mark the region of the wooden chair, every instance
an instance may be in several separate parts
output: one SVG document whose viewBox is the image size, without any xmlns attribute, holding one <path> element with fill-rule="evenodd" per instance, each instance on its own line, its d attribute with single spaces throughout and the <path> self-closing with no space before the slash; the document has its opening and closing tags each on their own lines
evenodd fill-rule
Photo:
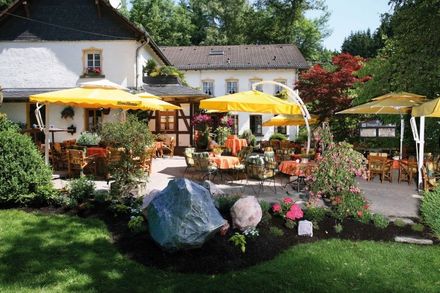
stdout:
<svg viewBox="0 0 440 293">
<path fill-rule="evenodd" d="M 163 144 L 162 148 L 165 150 L 169 151 L 170 155 L 170 158 L 173 158 L 175 146 L 175 138 L 172 136 L 168 138 L 167 139 Z"/>
<path fill-rule="evenodd" d="M 109 182 L 111 178 L 110 169 L 116 164 L 118 164 L 121 159 L 123 149 L 113 148 L 109 148 L 111 147 L 107 148 L 107 155 L 105 159 L 106 173 L 107 184 Z"/>
<path fill-rule="evenodd" d="M 67 153 L 66 149 L 64 145 L 60 143 L 55 143 L 51 145 L 50 155 L 52 155 L 50 157 L 54 170 L 66 170 L 68 162 Z"/>
<path fill-rule="evenodd" d="M 437 182 L 435 177 L 430 177 L 425 166 L 423 166 L 422 169 L 422 174 L 423 188 L 425 192 L 434 190 L 438 185 L 438 182 Z"/>
<path fill-rule="evenodd" d="M 152 163 L 153 159 L 155 156 L 156 151 L 155 147 L 150 147 L 152 148 L 147 148 L 144 155 L 140 160 L 140 168 L 149 176 L 151 175 L 152 169 Z"/>
<path fill-rule="evenodd" d="M 84 171 L 86 167 L 92 167 L 94 171 L 93 175 L 94 174 L 96 174 L 96 164 L 93 157 L 92 156 L 88 157 L 86 156 L 86 152 L 82 150 L 69 149 L 67 150 L 68 158 L 68 176 L 72 178 L 73 172 L 74 170 L 78 170 L 80 174 L 80 176 L 84 176 Z"/>
<path fill-rule="evenodd" d="M 409 186 L 412 182 L 413 184 L 414 176 L 418 174 L 417 173 L 417 162 L 413 161 L 403 162 L 405 161 L 400 161 L 399 164 L 399 175 L 398 182 L 400 183 L 403 181 L 408 182 Z"/>
<path fill-rule="evenodd" d="M 368 175 L 367 180 L 370 181 L 377 175 L 381 176 L 380 177 L 381 183 L 385 180 L 392 182 L 391 163 L 389 163 L 386 157 L 376 156 L 369 156 L 368 159 Z"/>
</svg>

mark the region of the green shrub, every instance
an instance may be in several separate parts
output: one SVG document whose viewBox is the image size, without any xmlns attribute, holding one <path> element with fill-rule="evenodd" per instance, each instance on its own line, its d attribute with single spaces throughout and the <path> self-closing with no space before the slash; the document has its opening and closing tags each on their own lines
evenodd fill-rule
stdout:
<svg viewBox="0 0 440 293">
<path fill-rule="evenodd" d="M 280 237 L 284 236 L 284 231 L 281 229 L 277 227 L 271 226 L 269 229 L 270 234 L 276 237 Z"/>
<path fill-rule="evenodd" d="M 380 214 L 374 214 L 372 217 L 372 219 L 374 226 L 378 228 L 383 229 L 387 228 L 389 224 L 389 220 L 384 216 Z"/>
<path fill-rule="evenodd" d="M 333 204 L 331 209 L 331 213 L 334 218 L 340 221 L 348 217 L 352 217 L 362 221 L 367 220 L 363 217 L 367 217 L 369 213 L 367 209 L 368 207 L 367 203 L 364 197 L 359 193 L 345 192 L 341 195 L 332 197 L 332 202 Z"/>
<path fill-rule="evenodd" d="M 234 204 L 240 197 L 239 195 L 220 195 L 222 196 L 218 196 L 215 201 L 217 208 L 222 212 L 229 212 L 229 211 Z"/>
<path fill-rule="evenodd" d="M 414 231 L 419 232 L 423 232 L 425 227 L 424 226 L 424 225 L 420 223 L 416 223 L 416 224 L 411 225 L 411 229 Z"/>
<path fill-rule="evenodd" d="M 128 223 L 128 228 L 132 231 L 136 233 L 140 233 L 146 231 L 146 224 L 144 218 L 141 216 L 135 216 L 131 217 L 129 222 Z"/>
<path fill-rule="evenodd" d="M 367 210 L 363 210 L 363 211 L 358 212 L 356 219 L 360 222 L 364 224 L 369 224 L 371 222 L 372 218 L 372 214 Z"/>
<path fill-rule="evenodd" d="M 340 233 L 343 231 L 343 227 L 342 224 L 339 223 L 334 226 L 335 232 L 339 234 Z"/>
<path fill-rule="evenodd" d="M 440 238 L 440 188 L 436 188 L 436 189 L 430 192 L 425 192 L 420 208 L 422 217 L 427 226 L 429 226 L 436 235 L 436 236 Z"/>
<path fill-rule="evenodd" d="M 77 139 L 77 144 L 80 145 L 84 146 L 95 145 L 99 145 L 100 141 L 101 141 L 101 137 L 96 133 L 86 132 L 84 132 L 80 134 L 80 135 Z"/>
<path fill-rule="evenodd" d="M 270 213 L 270 211 L 271 205 L 267 202 L 263 200 L 261 201 L 259 201 L 261 209 L 262 209 L 262 217 L 261 221 L 263 224 L 267 224 L 271 221 L 272 217 L 272 216 Z"/>
<path fill-rule="evenodd" d="M 326 208 L 311 206 L 304 210 L 304 219 L 309 220 L 309 221 L 318 223 L 322 221 L 325 217 L 327 213 L 327 209 Z"/>
<path fill-rule="evenodd" d="M 245 254 L 246 246 L 246 239 L 245 235 L 243 235 L 239 233 L 236 232 L 233 236 L 230 237 L 229 241 L 233 242 L 234 245 L 239 247 L 243 254 L 244 252 Z"/>
<path fill-rule="evenodd" d="M 19 126 L 18 125 L 7 118 L 6 114 L 2 113 L 0 113 L 0 132 L 3 131 L 11 130 L 13 131 L 17 131 L 19 130 Z"/>
<path fill-rule="evenodd" d="M 395 221 L 393 222 L 395 226 L 399 227 L 403 227 L 406 226 L 405 220 L 404 222 L 402 219 L 395 219 L 397 220 L 393 220 Z"/>
<path fill-rule="evenodd" d="M 8 130 L 0 132 L 0 205 L 9 206 L 37 204 L 39 205 L 48 203 L 54 194 L 54 190 L 51 181 L 52 173 L 49 167 L 45 165 L 44 160 L 29 136 L 23 135 L 15 131 L 13 126 Z M 2 128 L 10 124 L 2 118 Z"/>
<path fill-rule="evenodd" d="M 269 140 L 287 140 L 288 138 L 287 136 L 281 133 L 274 133 L 270 136 Z"/>
<path fill-rule="evenodd" d="M 91 180 L 88 178 L 84 176 L 73 180 L 69 183 L 68 188 L 69 197 L 73 200 L 77 202 L 79 204 L 85 202 L 90 199 L 93 198 L 95 191 L 95 183 Z"/>
<path fill-rule="evenodd" d="M 135 158 L 143 157 L 145 153 L 145 149 L 153 143 L 153 136 L 146 123 L 140 121 L 133 115 L 128 115 L 125 122 L 114 122 L 104 123 L 101 130 L 101 134 L 102 142 L 111 147 L 122 150 L 120 160 L 110 165 L 109 170 L 115 180 L 114 184 L 112 184 L 112 187 L 116 187 L 115 193 L 121 196 L 128 196 L 132 188 L 144 177 L 144 173 L 139 167 L 138 161 Z"/>
</svg>

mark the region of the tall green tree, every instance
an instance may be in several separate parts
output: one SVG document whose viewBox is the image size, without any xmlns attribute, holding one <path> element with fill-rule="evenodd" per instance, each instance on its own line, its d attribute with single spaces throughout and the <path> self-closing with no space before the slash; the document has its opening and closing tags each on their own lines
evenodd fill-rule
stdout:
<svg viewBox="0 0 440 293">
<path fill-rule="evenodd" d="M 132 8 L 130 11 L 130 19 L 135 22 L 143 26 L 153 37 L 156 42 L 160 45 L 191 45 L 191 36 L 195 28 L 191 21 L 191 17 L 188 12 L 184 3 L 177 5 L 171 0 L 132 0 Z"/>
</svg>

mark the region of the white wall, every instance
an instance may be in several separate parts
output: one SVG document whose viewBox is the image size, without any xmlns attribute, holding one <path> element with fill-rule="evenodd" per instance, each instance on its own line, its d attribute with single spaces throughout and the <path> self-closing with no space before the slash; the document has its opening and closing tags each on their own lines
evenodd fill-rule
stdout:
<svg viewBox="0 0 440 293">
<path fill-rule="evenodd" d="M 65 41 L 55 42 L 0 42 L 0 85 L 4 88 L 62 88 L 75 87 L 81 82 L 95 80 L 94 78 L 81 78 L 83 71 L 83 50 L 93 48 L 102 50 L 102 71 L 106 79 L 130 88 L 135 87 L 136 71 L 136 50 L 141 44 L 135 41 L 125 40 L 121 41 L 81 41 L 69 42 Z M 62 119 L 60 113 L 65 106 L 59 105 L 50 105 L 49 110 L 50 125 L 59 128 L 66 128 L 72 124 L 77 127 L 77 133 L 73 135 L 66 133 L 55 133 L 55 141 L 76 138 L 85 128 L 84 109 L 74 107 L 75 115 L 73 119 Z M 26 123 L 26 103 L 4 103 L 0 108 L 0 112 L 6 113 L 11 120 Z M 139 50 L 138 63 L 138 85 L 142 86 L 142 67 L 148 59 L 152 58 L 159 64 L 164 64 L 147 44 Z M 112 110 L 109 115 L 103 115 L 103 121 L 118 119 L 119 110 Z"/>
<path fill-rule="evenodd" d="M 202 89 L 202 82 L 205 80 L 214 80 L 214 96 L 221 96 L 226 94 L 226 81 L 229 79 L 233 79 L 238 80 L 238 92 L 246 91 L 251 89 L 251 80 L 268 80 L 272 81 L 277 80 L 286 80 L 287 86 L 294 88 L 297 78 L 297 74 L 296 70 L 276 69 L 265 69 L 263 70 L 193 70 L 185 71 L 185 78 L 189 85 L 195 87 Z M 239 122 L 239 132 L 240 134 L 245 130 L 250 128 L 249 120 L 249 113 L 237 113 Z M 263 137 L 257 137 L 258 140 L 267 140 L 274 132 L 274 127 L 263 127 Z M 270 94 L 275 94 L 274 85 L 266 84 L 262 86 L 264 92 Z M 288 127 L 287 132 L 292 140 L 296 135 L 296 127 Z M 262 118 L 263 122 L 274 116 L 270 114 L 264 114 Z"/>
<path fill-rule="evenodd" d="M 107 79 L 127 87 L 135 87 L 136 48 L 141 44 L 135 41 L 119 41 L 112 41 L 38 42 L 0 42 L 0 85 L 4 88 L 45 88 L 74 87 L 80 82 L 88 80 L 79 78 L 83 73 L 83 50 L 91 48 L 102 49 L 102 71 Z M 142 66 L 150 57 L 160 63 L 159 59 L 148 46 L 140 49 L 138 70 L 141 74 Z M 142 74 L 137 77 L 142 81 Z"/>
</svg>

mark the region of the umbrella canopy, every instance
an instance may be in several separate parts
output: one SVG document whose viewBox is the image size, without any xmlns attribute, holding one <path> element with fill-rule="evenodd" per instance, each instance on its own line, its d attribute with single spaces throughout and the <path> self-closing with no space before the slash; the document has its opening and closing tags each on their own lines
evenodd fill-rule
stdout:
<svg viewBox="0 0 440 293">
<path fill-rule="evenodd" d="M 255 90 L 243 92 L 202 100 L 200 103 L 200 108 L 211 110 L 244 112 L 259 113 L 282 114 L 289 114 L 293 115 L 301 113 L 300 107 L 296 104 L 282 100 L 271 95 Z"/>
<path fill-rule="evenodd" d="M 288 115 L 280 114 L 266 121 L 261 125 L 266 126 L 300 126 L 305 125 L 304 117 L 301 115 Z M 308 120 L 309 124 L 314 124 L 318 123 L 318 117 L 315 115 L 311 115 L 311 119 Z"/>
<path fill-rule="evenodd" d="M 144 100 L 143 103 L 151 107 L 155 106 L 157 111 L 158 110 L 162 111 L 171 110 L 177 110 L 181 109 L 181 107 L 164 101 L 162 100 L 158 97 L 146 92 L 142 92 L 144 93 L 139 93 L 135 95 L 139 97 L 140 97 Z"/>
<path fill-rule="evenodd" d="M 400 160 L 402 157 L 403 140 L 404 132 L 404 126 L 403 115 L 411 112 L 412 108 L 419 105 L 425 101 L 426 97 L 424 96 L 406 92 L 393 92 L 385 95 L 374 98 L 370 102 L 363 104 L 338 112 L 337 114 L 381 114 L 400 115 L 401 117 L 400 149 Z"/>
<path fill-rule="evenodd" d="M 363 104 L 338 112 L 337 114 L 389 114 L 393 115 L 398 114 L 403 114 L 410 113 L 412 108 L 413 107 L 421 104 L 426 98 L 425 96 L 404 92 L 400 92 L 396 93 L 391 93 L 381 96 L 375 98 L 371 101 L 367 103 Z"/>
<path fill-rule="evenodd" d="M 428 117 L 440 117 L 440 98 L 436 98 L 436 99 L 431 100 L 413 108 L 412 109 L 412 116 L 417 117 L 423 116 Z"/>
</svg>

